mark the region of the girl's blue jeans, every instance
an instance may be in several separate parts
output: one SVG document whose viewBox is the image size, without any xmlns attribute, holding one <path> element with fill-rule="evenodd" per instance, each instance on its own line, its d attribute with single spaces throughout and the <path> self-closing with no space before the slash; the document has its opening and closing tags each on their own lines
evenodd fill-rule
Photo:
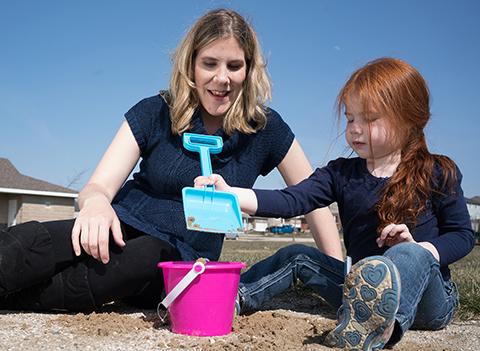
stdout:
<svg viewBox="0 0 480 351">
<path fill-rule="evenodd" d="M 318 293 L 328 303 L 336 309 L 341 306 L 342 300 L 344 277 L 344 262 L 328 256 L 315 248 L 298 244 L 294 244 L 281 249 L 271 256 L 257 263 L 241 276 L 239 291 L 242 311 L 258 309 L 264 302 L 283 291 L 295 285 L 297 279 Z M 430 252 L 416 243 L 401 243 L 390 248 L 384 253 L 396 266 L 400 274 L 401 286 L 400 306 L 396 315 L 396 323 L 394 332 L 388 344 L 391 345 L 399 341 L 405 332 L 410 328 L 414 329 L 435 330 L 444 328 L 451 320 L 458 305 L 458 294 L 455 284 L 450 280 L 445 282 L 439 270 L 439 264 Z"/>
</svg>

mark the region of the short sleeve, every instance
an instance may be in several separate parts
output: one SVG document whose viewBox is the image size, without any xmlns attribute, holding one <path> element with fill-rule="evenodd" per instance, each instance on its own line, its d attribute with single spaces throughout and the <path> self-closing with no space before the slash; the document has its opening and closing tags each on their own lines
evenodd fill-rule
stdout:
<svg viewBox="0 0 480 351">
<path fill-rule="evenodd" d="M 156 130 L 155 126 L 159 126 L 161 122 L 161 117 L 162 111 L 166 106 L 165 101 L 158 95 L 156 95 L 142 100 L 136 104 L 125 113 L 125 117 L 137 142 L 142 153 L 143 153 L 147 150 L 150 143 L 152 131 Z"/>
<path fill-rule="evenodd" d="M 268 149 L 268 158 L 267 156 L 261 170 L 261 174 L 265 176 L 278 166 L 284 158 L 293 143 L 295 136 L 293 132 L 286 122 L 281 117 L 277 112 L 271 109 L 268 109 L 267 120 L 267 124 L 264 130 L 262 131 L 264 140 L 264 144 Z"/>
</svg>

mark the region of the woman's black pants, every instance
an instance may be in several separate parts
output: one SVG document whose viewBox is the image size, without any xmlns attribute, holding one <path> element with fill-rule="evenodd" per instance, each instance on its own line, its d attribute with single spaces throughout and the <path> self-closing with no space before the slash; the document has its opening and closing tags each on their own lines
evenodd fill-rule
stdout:
<svg viewBox="0 0 480 351">
<path fill-rule="evenodd" d="M 92 311 L 109 302 L 122 300 L 137 307 L 152 308 L 160 301 L 163 291 L 163 278 L 161 270 L 156 267 L 159 261 L 181 260 L 180 255 L 169 243 L 143 233 L 122 222 L 122 231 L 126 246 L 120 249 L 110 236 L 110 262 L 104 264 L 83 252 L 79 257 L 75 256 L 71 241 L 71 233 L 74 223 L 74 219 L 41 223 L 34 221 L 7 228 L 0 231 L 0 309 L 49 311 L 47 310 Z"/>
</svg>

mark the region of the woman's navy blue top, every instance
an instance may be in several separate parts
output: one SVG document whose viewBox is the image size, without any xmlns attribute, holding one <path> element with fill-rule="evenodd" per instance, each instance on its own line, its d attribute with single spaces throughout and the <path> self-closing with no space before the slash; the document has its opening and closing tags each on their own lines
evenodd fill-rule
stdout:
<svg viewBox="0 0 480 351">
<path fill-rule="evenodd" d="M 168 242 L 178 250 L 184 260 L 193 260 L 199 257 L 215 260 L 219 258 L 225 235 L 186 230 L 181 194 L 182 188 L 193 186 L 195 178 L 201 174 L 199 154 L 188 151 L 183 147 L 182 135 L 174 135 L 171 131 L 171 120 L 169 107 L 161 94 L 141 100 L 124 115 L 139 146 L 141 159 L 139 171 L 133 175 L 133 179 L 126 182 L 111 202 L 120 220 L 139 230 Z M 235 133 L 229 137 L 221 128 L 214 134 L 222 137 L 224 144 L 222 152 L 211 156 L 213 172 L 222 175 L 230 185 L 251 188 L 259 175 L 266 175 L 280 163 L 288 151 L 294 139 L 294 135 L 290 128 L 274 110 L 268 109 L 266 127 L 253 134 Z M 192 121 L 191 133 L 207 134 L 198 110 L 194 115 Z"/>
<path fill-rule="evenodd" d="M 256 215 L 288 218 L 308 213 L 317 208 L 327 206 L 336 201 L 338 205 L 344 236 L 344 242 L 347 252 L 354 263 L 367 256 L 381 255 L 386 251 L 386 247 L 379 248 L 376 243 L 379 220 L 375 207 L 388 178 L 378 178 L 370 174 L 366 166 L 366 160 L 359 158 L 340 158 L 331 162 L 325 167 L 316 169 L 310 177 L 296 185 L 282 190 L 255 190 L 258 202 L 258 207 Z M 439 252 L 441 273 L 445 280 L 451 278 L 448 265 L 458 260 L 470 252 L 474 245 L 474 237 L 466 204 L 460 184 L 462 176 L 457 167 L 456 182 L 454 189 L 441 189 L 442 182 L 440 170 L 437 166 L 433 182 L 439 191 L 430 197 L 426 210 L 420 214 L 415 227 L 409 229 L 416 242 L 427 241 L 434 245 Z"/>
</svg>

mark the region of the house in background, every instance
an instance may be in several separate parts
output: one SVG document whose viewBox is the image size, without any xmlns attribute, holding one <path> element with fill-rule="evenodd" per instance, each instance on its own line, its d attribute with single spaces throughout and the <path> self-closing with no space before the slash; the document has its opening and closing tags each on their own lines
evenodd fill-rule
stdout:
<svg viewBox="0 0 480 351">
<path fill-rule="evenodd" d="M 287 219 L 277 218 L 268 218 L 253 216 L 247 215 L 249 214 L 242 213 L 243 226 L 248 233 L 248 231 L 263 232 L 267 232 L 270 227 L 287 225 L 291 226 L 300 232 L 305 232 L 310 230 L 308 224 L 304 215 L 299 216 Z M 341 224 L 338 209 L 337 203 L 335 202 L 329 206 L 330 211 L 334 217 L 338 229 L 341 230 Z"/>
<path fill-rule="evenodd" d="M 472 227 L 475 232 L 480 233 L 480 195 L 469 199 L 467 197 L 466 200 L 467 206 L 471 221 Z"/>
<path fill-rule="evenodd" d="M 4 227 L 22 223 L 32 220 L 44 221 L 74 218 L 75 206 L 75 200 L 77 197 L 77 192 L 71 189 L 56 185 L 21 174 L 7 158 L 0 158 L 0 227 Z"/>
</svg>

